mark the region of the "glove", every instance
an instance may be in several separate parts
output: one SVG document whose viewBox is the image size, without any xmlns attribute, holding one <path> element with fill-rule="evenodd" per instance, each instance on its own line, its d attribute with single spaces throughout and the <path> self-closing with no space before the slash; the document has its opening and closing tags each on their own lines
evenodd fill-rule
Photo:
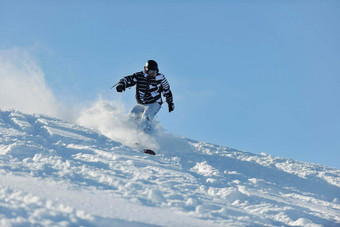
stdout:
<svg viewBox="0 0 340 227">
<path fill-rule="evenodd" d="M 121 92 L 125 91 L 125 87 L 124 84 L 120 83 L 116 86 L 116 88 L 117 92 Z"/>
<path fill-rule="evenodd" d="M 173 111 L 175 107 L 174 103 L 170 103 L 168 104 L 169 112 L 172 112 Z"/>
</svg>

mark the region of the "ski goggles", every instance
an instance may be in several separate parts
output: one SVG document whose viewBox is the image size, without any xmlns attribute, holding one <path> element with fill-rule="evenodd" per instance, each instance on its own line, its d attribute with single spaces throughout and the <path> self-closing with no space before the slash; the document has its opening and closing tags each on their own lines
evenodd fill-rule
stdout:
<svg viewBox="0 0 340 227">
<path fill-rule="evenodd" d="M 157 70 L 150 70 L 146 69 L 147 72 L 152 74 L 156 74 L 157 72 Z"/>
</svg>

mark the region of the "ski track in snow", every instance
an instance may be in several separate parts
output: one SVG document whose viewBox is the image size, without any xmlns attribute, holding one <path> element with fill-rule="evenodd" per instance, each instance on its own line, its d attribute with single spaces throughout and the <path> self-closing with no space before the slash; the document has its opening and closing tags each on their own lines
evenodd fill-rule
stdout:
<svg viewBox="0 0 340 227">
<path fill-rule="evenodd" d="M 259 155 L 240 151 L 233 149 L 177 137 L 159 130 L 156 139 L 160 147 L 156 156 L 145 155 L 136 149 L 125 146 L 89 129 L 53 118 L 37 114 L 30 115 L 11 110 L 0 112 L 0 226 L 27 225 L 50 226 L 228 226 L 340 226 L 340 170 L 316 164 L 306 163 L 264 154 Z"/>
</svg>

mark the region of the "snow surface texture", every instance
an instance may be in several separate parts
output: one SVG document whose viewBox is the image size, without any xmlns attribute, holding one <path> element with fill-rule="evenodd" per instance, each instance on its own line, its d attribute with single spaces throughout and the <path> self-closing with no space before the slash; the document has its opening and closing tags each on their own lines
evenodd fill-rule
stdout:
<svg viewBox="0 0 340 227">
<path fill-rule="evenodd" d="M 12 110 L 0 112 L 0 226 L 26 225 L 57 226 L 239 226 L 340 226 L 340 170 L 320 165 L 300 162 L 289 159 L 274 157 L 264 154 L 258 155 L 210 144 L 177 137 L 169 134 L 160 129 L 155 132 L 156 136 L 151 138 L 136 129 L 120 126 L 115 128 L 123 131 L 121 139 L 118 132 L 109 131 L 110 125 L 101 125 L 94 130 L 53 118 L 35 114 L 29 115 Z M 146 155 L 129 145 L 139 135 L 143 138 L 142 142 L 147 144 L 147 140 L 157 148 L 157 156 Z M 95 118 L 92 122 L 87 119 L 96 116 L 94 108 L 83 113 L 79 123 L 95 126 Z"/>
</svg>

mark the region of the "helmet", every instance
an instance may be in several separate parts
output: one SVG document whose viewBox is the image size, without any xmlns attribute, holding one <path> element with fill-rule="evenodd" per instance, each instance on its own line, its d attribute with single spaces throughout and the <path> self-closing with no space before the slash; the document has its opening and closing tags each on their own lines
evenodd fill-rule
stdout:
<svg viewBox="0 0 340 227">
<path fill-rule="evenodd" d="M 145 65 L 144 68 L 146 73 L 147 72 L 149 71 L 147 70 L 157 70 L 157 72 L 159 72 L 158 65 L 156 61 L 152 60 L 148 60 Z"/>
</svg>

